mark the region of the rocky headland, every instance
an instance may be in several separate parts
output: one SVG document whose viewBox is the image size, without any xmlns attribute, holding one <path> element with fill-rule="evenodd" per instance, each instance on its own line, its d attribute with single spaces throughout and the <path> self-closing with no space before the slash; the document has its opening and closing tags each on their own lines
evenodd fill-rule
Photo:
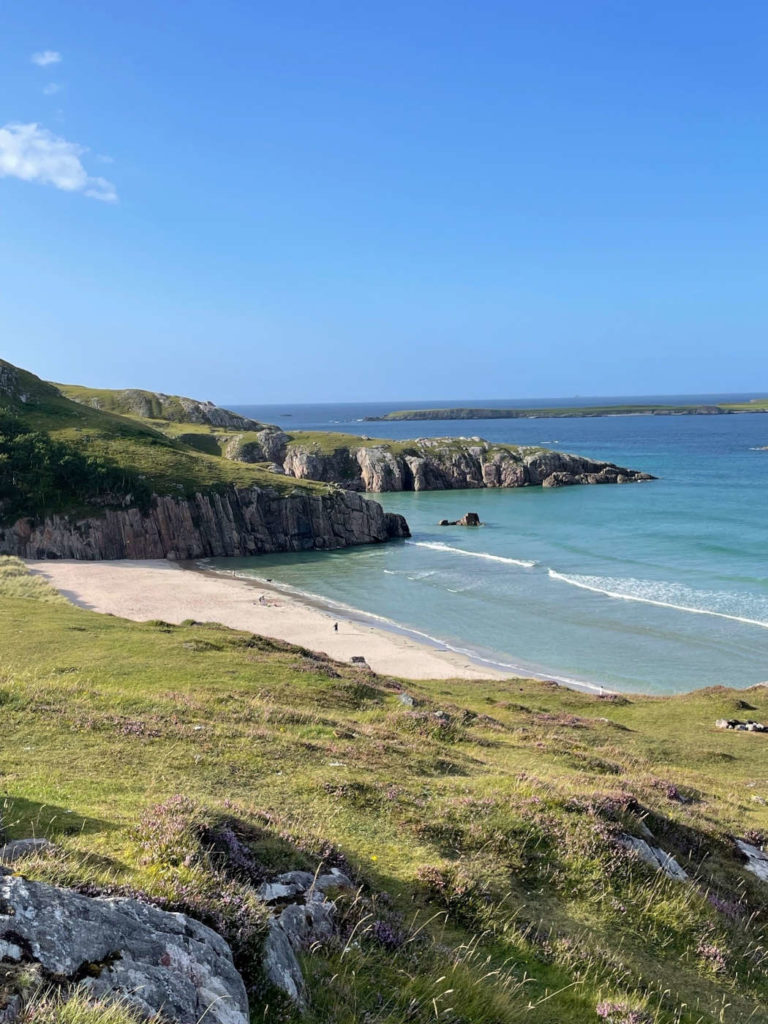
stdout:
<svg viewBox="0 0 768 1024">
<path fill-rule="evenodd" d="M 269 458 L 275 469 L 295 478 L 335 483 L 349 490 L 373 492 L 493 488 L 515 488 L 529 486 L 558 487 L 581 484 L 613 484 L 653 480 L 651 475 L 610 463 L 544 448 L 492 444 L 480 438 L 426 438 L 405 442 L 346 442 L 334 447 L 332 440 L 324 439 L 323 444 L 291 439 L 280 431 L 269 435 Z M 267 456 L 266 445 L 260 454 Z"/>
<path fill-rule="evenodd" d="M 136 395 L 150 406 L 168 397 L 144 392 L 90 393 L 86 388 L 77 402 L 32 374 L 0 360 L 0 553 L 32 558 L 119 559 L 175 558 L 180 559 L 336 548 L 378 542 L 410 535 L 403 517 L 386 513 L 377 503 L 333 487 L 288 482 L 258 466 L 238 465 L 231 460 L 199 451 L 141 421 L 110 410 Z M 170 415 L 182 402 L 185 416 L 207 416 L 207 424 L 233 415 L 236 425 L 262 426 L 205 403 L 173 398 L 162 408 Z M 93 401 L 103 404 L 104 410 L 93 408 Z"/>
<path fill-rule="evenodd" d="M 479 437 L 394 441 L 322 432 L 288 433 L 203 401 L 135 389 L 113 391 L 47 383 L 27 372 L 0 360 L 0 538 L 0 553 L 32 558 L 114 559 L 195 558 L 337 548 L 409 536 L 408 523 L 355 492 L 413 491 L 628 483 L 653 479 L 649 474 L 606 462 L 538 447 L 492 444 Z"/>
<path fill-rule="evenodd" d="M 52 515 L 39 520 L 25 518 L 0 529 L 0 554 L 31 558 L 107 559 L 189 559 L 220 556 L 244 556 L 285 551 L 326 550 L 411 536 L 403 516 L 384 512 L 378 503 L 339 489 L 326 494 L 308 494 L 300 491 L 286 496 L 256 487 L 249 489 L 229 488 L 221 493 L 197 494 L 189 499 L 155 495 L 146 511 L 135 506 L 118 509 L 105 509 L 100 516 Z"/>
<path fill-rule="evenodd" d="M 277 426 L 249 421 L 237 424 L 238 414 L 191 399 L 165 396 L 149 392 L 113 392 L 58 385 L 62 393 L 83 404 L 105 408 L 142 420 L 151 419 L 152 426 L 178 441 L 201 452 L 213 453 L 228 461 L 258 466 L 278 476 L 337 485 L 348 490 L 370 492 L 440 490 L 492 487 L 507 488 L 527 486 L 558 487 L 579 484 L 627 483 L 653 479 L 649 474 L 605 462 L 540 447 L 490 443 L 480 437 L 430 437 L 401 441 L 327 432 L 287 432 Z M 186 419 L 181 409 L 194 409 Z M 158 410 L 165 410 L 166 419 L 159 418 Z M 141 396 L 138 405 L 132 396 Z"/>
</svg>

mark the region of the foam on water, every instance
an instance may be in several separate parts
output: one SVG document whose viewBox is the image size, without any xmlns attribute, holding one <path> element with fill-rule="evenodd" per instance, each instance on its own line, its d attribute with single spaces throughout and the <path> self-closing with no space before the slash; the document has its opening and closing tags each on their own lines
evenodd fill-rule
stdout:
<svg viewBox="0 0 768 1024">
<path fill-rule="evenodd" d="M 689 613 L 714 616 L 768 629 L 768 603 L 751 595 L 740 595 L 727 592 L 709 591 L 698 591 L 683 585 L 669 582 L 644 580 L 633 578 L 604 577 L 576 574 L 565 574 L 549 568 L 548 576 L 552 579 L 614 599 L 634 601 Z M 765 619 L 754 618 L 744 614 L 737 614 L 739 604 L 762 608 Z"/>
<path fill-rule="evenodd" d="M 516 559 L 484 552 L 476 552 L 458 548 L 439 542 L 417 541 L 412 540 L 404 542 L 413 546 L 460 555 L 528 568 L 533 568 L 537 563 L 531 560 Z"/>
<path fill-rule="evenodd" d="M 768 451 L 755 450 L 768 444 L 768 415 L 708 417 L 626 417 L 559 419 L 556 425 L 534 420 L 472 422 L 471 431 L 496 444 L 556 444 L 551 435 L 557 429 L 564 450 L 645 470 L 659 478 L 653 483 L 618 487 L 486 489 L 386 493 L 374 496 L 386 510 L 406 515 L 414 540 L 334 552 L 305 552 L 240 560 L 256 575 L 295 585 L 296 592 L 316 595 L 330 607 L 367 610 L 371 623 L 398 629 L 491 664 L 562 681 L 588 680 L 622 692 L 679 692 L 710 685 L 750 686 L 764 680 L 768 658 L 768 549 L 766 545 L 765 496 L 768 492 Z M 390 406 L 293 410 L 292 429 L 332 429 L 330 422 L 383 414 Z M 467 422 L 378 422 L 376 433 L 400 442 L 414 435 L 458 436 L 468 434 Z M 480 532 L 435 527 L 440 518 L 454 519 L 471 507 L 486 524 Z M 716 404 L 727 399 L 697 396 L 688 404 Z"/>
<path fill-rule="evenodd" d="M 271 578 L 262 577 L 250 570 L 228 570 L 220 568 L 213 560 L 206 559 L 196 562 L 198 568 L 225 574 L 252 582 L 266 585 L 272 589 L 311 603 L 322 609 L 342 614 L 354 620 L 369 621 L 384 629 L 424 642 L 440 650 L 445 650 L 466 657 L 479 666 L 486 665 L 493 669 L 527 678 L 535 678 L 557 682 L 570 687 L 602 694 L 614 692 L 603 685 L 574 677 L 536 671 L 522 665 L 486 656 L 473 648 L 461 646 L 418 629 L 403 624 L 387 616 L 361 610 L 343 602 L 320 595 Z"/>
</svg>

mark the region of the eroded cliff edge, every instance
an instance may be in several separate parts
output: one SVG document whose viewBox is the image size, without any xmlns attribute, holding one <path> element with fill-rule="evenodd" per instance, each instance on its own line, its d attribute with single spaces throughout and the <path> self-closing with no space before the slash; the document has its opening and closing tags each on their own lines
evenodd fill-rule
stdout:
<svg viewBox="0 0 768 1024">
<path fill-rule="evenodd" d="M 536 447 L 492 444 L 480 438 L 426 438 L 404 442 L 374 442 L 364 439 L 335 444 L 331 434 L 317 442 L 276 432 L 262 431 L 263 443 L 233 454 L 234 459 L 272 460 L 274 470 L 295 478 L 335 483 L 349 490 L 372 492 L 489 488 L 514 488 L 528 486 L 558 487 L 582 484 L 607 484 L 640 482 L 654 479 L 650 474 L 573 454 Z"/>
<path fill-rule="evenodd" d="M 119 559 L 188 559 L 219 556 L 241 556 L 316 549 L 329 550 L 411 536 L 404 517 L 384 511 L 378 503 L 351 492 L 336 489 L 327 494 L 296 493 L 288 496 L 256 487 L 245 489 L 232 487 L 220 493 L 197 494 L 190 498 L 155 496 L 146 512 L 136 507 L 109 509 L 99 516 L 52 515 L 38 521 L 23 519 L 0 529 L 0 553 L 28 558 Z"/>
</svg>

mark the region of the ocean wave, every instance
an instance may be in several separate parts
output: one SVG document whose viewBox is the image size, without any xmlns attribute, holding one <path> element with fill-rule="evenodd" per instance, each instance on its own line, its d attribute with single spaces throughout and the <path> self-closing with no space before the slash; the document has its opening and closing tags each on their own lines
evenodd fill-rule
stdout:
<svg viewBox="0 0 768 1024">
<path fill-rule="evenodd" d="M 410 581 L 418 581 L 432 577 L 438 574 L 437 570 L 396 570 L 384 569 L 383 574 L 406 578 Z"/>
<path fill-rule="evenodd" d="M 478 664 L 490 667 L 516 677 L 553 681 L 568 687 L 602 694 L 616 692 L 600 684 L 560 674 L 547 673 L 517 664 L 486 656 L 471 647 L 460 646 L 413 627 L 405 625 L 389 617 L 360 609 L 343 602 L 270 578 L 262 577 L 249 570 L 219 570 L 208 558 L 195 563 L 200 569 L 238 578 L 252 583 L 265 584 L 271 589 L 299 600 L 307 601 L 324 611 L 340 613 L 355 621 L 368 621 L 383 628 L 428 644 L 438 649 L 461 655 Z M 524 563 L 527 567 L 536 563 Z"/>
<path fill-rule="evenodd" d="M 510 564 L 526 568 L 532 568 L 537 564 L 536 561 L 516 559 L 484 552 L 476 552 L 454 547 L 441 542 L 413 541 L 406 541 L 406 544 L 447 553 L 455 554 L 488 560 L 506 564 Z"/>
<path fill-rule="evenodd" d="M 768 629 L 768 602 L 745 594 L 736 594 L 724 591 L 708 591 L 696 590 L 681 584 L 632 578 L 619 578 L 561 573 L 549 568 L 548 573 L 550 578 L 582 589 L 601 594 L 613 599 L 633 601 L 695 614 L 708 615 Z M 745 608 L 745 604 L 751 604 L 755 609 L 751 612 Z M 766 618 L 755 618 L 756 614 L 762 614 Z"/>
</svg>

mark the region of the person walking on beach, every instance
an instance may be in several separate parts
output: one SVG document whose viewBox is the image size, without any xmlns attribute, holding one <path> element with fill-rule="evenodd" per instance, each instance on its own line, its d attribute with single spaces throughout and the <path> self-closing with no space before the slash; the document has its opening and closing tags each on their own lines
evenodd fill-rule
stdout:
<svg viewBox="0 0 768 1024">
<path fill-rule="evenodd" d="M 333 627 L 335 632 L 338 632 L 338 627 L 339 629 L 338 622 L 335 622 Z"/>
</svg>

